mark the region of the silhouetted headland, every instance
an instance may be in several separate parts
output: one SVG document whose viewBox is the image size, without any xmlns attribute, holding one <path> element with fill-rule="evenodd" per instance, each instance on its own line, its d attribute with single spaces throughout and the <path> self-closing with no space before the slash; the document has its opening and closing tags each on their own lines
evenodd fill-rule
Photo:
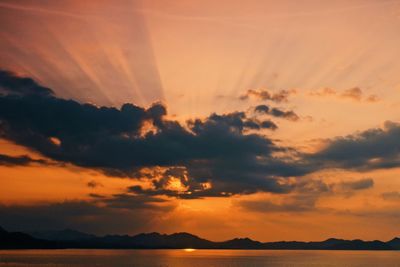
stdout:
<svg viewBox="0 0 400 267">
<path fill-rule="evenodd" d="M 182 249 L 186 248 L 203 249 L 249 249 L 304 250 L 400 250 L 400 238 L 395 238 L 389 241 L 385 242 L 377 240 L 372 241 L 354 240 L 348 240 L 331 238 L 324 241 L 314 242 L 285 241 L 275 242 L 261 242 L 246 238 L 236 238 L 231 240 L 220 242 L 210 241 L 188 233 L 161 234 L 156 232 L 152 233 L 144 233 L 132 236 L 126 235 L 112 235 L 98 236 L 69 229 L 58 231 L 30 231 L 26 233 L 18 232 L 9 232 L 0 227 L 0 249 L 49 249 L 72 248 L 115 249 Z"/>
</svg>

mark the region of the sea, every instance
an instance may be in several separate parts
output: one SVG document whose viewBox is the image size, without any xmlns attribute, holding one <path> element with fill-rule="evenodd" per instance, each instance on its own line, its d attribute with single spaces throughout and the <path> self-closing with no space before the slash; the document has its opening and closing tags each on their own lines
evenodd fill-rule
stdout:
<svg viewBox="0 0 400 267">
<path fill-rule="evenodd" d="M 365 267 L 400 266 L 400 251 L 338 251 L 284 250 L 197 250 L 188 248 L 188 249 L 154 250 L 140 250 L 74 249 L 50 250 L 0 250 L 0 267 L 42 266 L 49 267 L 83 266 L 87 267 L 96 266 L 111 266 L 150 267 L 249 267 L 274 266 L 282 267 L 297 266 L 311 266 L 318 267 L 322 266 L 343 267 Z"/>
</svg>

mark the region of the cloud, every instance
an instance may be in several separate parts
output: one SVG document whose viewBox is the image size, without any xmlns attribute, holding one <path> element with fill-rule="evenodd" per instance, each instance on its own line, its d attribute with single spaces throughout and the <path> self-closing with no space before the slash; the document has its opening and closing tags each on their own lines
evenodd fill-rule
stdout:
<svg viewBox="0 0 400 267">
<path fill-rule="evenodd" d="M 298 212 L 307 212 L 312 211 L 316 209 L 316 202 L 317 198 L 314 196 L 306 196 L 300 195 L 302 196 L 286 197 L 284 201 L 279 202 L 268 200 L 243 200 L 236 203 L 237 207 L 253 212 L 268 213 L 279 212 L 291 212 L 289 213 Z"/>
<path fill-rule="evenodd" d="M 375 102 L 379 102 L 380 100 L 380 98 L 376 95 L 369 95 L 365 100 L 366 102 L 370 102 L 374 103 Z"/>
<path fill-rule="evenodd" d="M 260 129 L 277 129 L 276 124 L 269 120 L 261 121 L 255 118 L 249 118 L 245 112 L 236 112 L 225 114 L 213 114 L 203 119 L 193 119 L 184 124 L 166 118 L 167 108 L 159 102 L 146 109 L 132 104 L 125 104 L 119 109 L 111 107 L 98 107 L 94 105 L 58 98 L 48 89 L 27 78 L 20 78 L 6 71 L 0 82 L 4 92 L 0 97 L 0 133 L 1 137 L 29 148 L 53 160 L 88 168 L 98 169 L 109 175 L 141 179 L 142 169 L 154 169 L 159 167 L 167 171 L 182 167 L 187 172 L 186 195 L 192 197 L 219 196 L 228 196 L 234 194 L 248 194 L 260 191 L 283 193 L 291 190 L 290 186 L 280 181 L 283 177 L 305 174 L 308 170 L 302 166 L 297 165 L 289 159 L 282 159 L 275 156 L 275 152 L 284 152 L 288 148 L 280 147 L 268 138 L 252 131 Z M 276 109 L 271 109 L 272 114 L 276 117 L 294 118 L 292 113 L 283 112 Z M 178 196 L 178 192 L 166 188 L 153 187 L 152 191 Z M 209 188 L 203 188 L 204 184 L 209 184 Z M 26 88 L 23 81 L 29 81 Z M 177 180 L 183 180 L 178 175 Z M 148 177 L 149 181 L 155 177 Z M 13 83 L 8 82 L 12 78 Z"/>
<path fill-rule="evenodd" d="M 261 113 L 268 114 L 270 110 L 269 106 L 265 105 L 259 105 L 255 107 L 255 112 Z"/>
<path fill-rule="evenodd" d="M 279 146 L 271 139 L 255 132 L 261 128 L 276 129 L 276 124 L 269 120 L 260 120 L 256 117 L 250 117 L 244 112 L 234 112 L 226 114 L 214 114 L 202 119 L 192 119 L 183 124 L 173 120 L 166 119 L 167 108 L 159 102 L 146 109 L 132 104 L 125 104 L 119 109 L 111 107 L 99 107 L 56 97 L 51 90 L 39 85 L 30 79 L 20 78 L 7 72 L 0 82 L 3 92 L 0 96 L 0 137 L 29 148 L 55 161 L 103 171 L 106 175 L 126 177 L 133 179 L 145 179 L 151 182 L 151 188 L 129 188 L 130 193 L 149 196 L 164 195 L 183 198 L 224 197 L 236 194 L 252 194 L 258 192 L 288 193 L 296 189 L 294 185 L 286 181 L 288 177 L 299 177 L 326 168 L 373 169 L 399 166 L 400 161 L 398 137 L 400 133 L 400 125 L 387 122 L 384 129 L 373 129 L 357 134 L 331 140 L 325 148 L 313 154 L 302 154 L 291 148 Z M 298 121 L 298 116 L 293 111 L 284 111 L 264 105 L 255 107 L 256 112 Z M 14 159 L 4 155 L 1 162 L 27 164 L 30 160 L 24 157 Z M 27 88 L 22 87 L 26 79 Z"/>
<path fill-rule="evenodd" d="M 284 118 L 293 121 L 298 121 L 299 119 L 299 117 L 295 112 L 291 111 L 283 111 L 279 109 L 276 108 L 272 108 L 272 110 L 270 112 L 273 116 L 278 117 Z"/>
<path fill-rule="evenodd" d="M 337 183 L 327 183 L 322 180 L 310 179 L 298 179 L 292 184 L 293 188 L 290 194 L 277 197 L 273 195 L 270 197 L 261 197 L 257 199 L 247 200 L 241 200 L 234 202 L 234 205 L 242 209 L 252 212 L 268 213 L 279 212 L 291 213 L 296 212 L 309 212 L 327 210 L 327 208 L 318 207 L 318 203 L 319 199 L 325 196 L 330 196 L 334 194 L 343 194 L 346 196 L 352 195 L 358 191 L 368 189 L 373 187 L 374 183 L 373 179 L 367 178 L 362 179 Z"/>
<path fill-rule="evenodd" d="M 282 118 L 293 121 L 297 121 L 300 119 L 298 115 L 293 111 L 284 111 L 278 108 L 270 108 L 269 106 L 265 105 L 257 105 L 254 110 L 256 113 L 265 114 L 278 118 Z"/>
<path fill-rule="evenodd" d="M 42 159 L 33 159 L 28 156 L 24 155 L 20 156 L 12 156 L 1 154 L 0 155 L 0 165 L 9 166 L 26 166 L 32 164 L 39 164 L 48 165 L 51 164 L 47 161 Z"/>
<path fill-rule="evenodd" d="M 264 128 L 274 130 L 278 128 L 278 127 L 275 123 L 270 120 L 265 120 L 263 121 L 262 121 L 260 126 L 262 127 L 260 128 Z"/>
<path fill-rule="evenodd" d="M 278 103 L 287 102 L 288 102 L 288 100 L 289 96 L 296 93 L 296 90 L 281 90 L 275 93 L 269 91 L 264 89 L 259 89 L 255 90 L 253 89 L 249 89 L 246 93 L 239 97 L 239 99 L 244 100 L 246 100 L 250 98 L 256 98 L 256 99 L 265 101 L 267 100 Z"/>
<path fill-rule="evenodd" d="M 102 187 L 103 185 L 101 183 L 94 180 L 92 180 L 88 182 L 87 185 L 88 187 L 93 188 Z"/>
<path fill-rule="evenodd" d="M 277 125 L 271 121 L 260 121 L 255 118 L 248 118 L 245 112 L 234 112 L 230 113 L 221 115 L 213 113 L 205 120 L 212 121 L 217 123 L 229 125 L 233 129 L 237 129 L 242 132 L 245 130 L 252 130 L 269 129 L 273 129 L 271 130 L 277 129 Z"/>
<path fill-rule="evenodd" d="M 381 195 L 384 200 L 393 201 L 400 201 L 400 192 L 396 191 L 391 191 L 389 192 L 385 192 L 381 194 Z"/>
<path fill-rule="evenodd" d="M 309 94 L 312 96 L 320 96 L 320 97 L 324 96 L 328 96 L 335 95 L 337 94 L 336 90 L 329 88 L 324 88 L 319 90 L 313 91 L 312 90 Z"/>
<path fill-rule="evenodd" d="M 316 153 L 305 156 L 304 158 L 317 164 L 321 165 L 322 168 L 339 168 L 350 169 L 367 170 L 383 168 L 391 168 L 400 167 L 400 143 L 399 139 L 400 133 L 400 124 L 389 121 L 385 123 L 383 128 L 374 128 L 352 135 L 332 139 L 325 148 Z"/>
<path fill-rule="evenodd" d="M 349 98 L 357 101 L 361 101 L 363 94 L 361 89 L 357 87 L 353 87 L 355 88 L 351 88 L 344 91 L 340 96 L 344 98 Z"/>
<path fill-rule="evenodd" d="M 247 200 L 241 200 L 234 202 L 234 205 L 242 209 L 253 212 L 269 213 L 274 212 L 308 212 L 318 210 L 317 202 L 320 197 L 326 194 L 330 194 L 332 191 L 332 185 L 328 184 L 321 180 L 309 179 L 302 179 L 292 182 L 293 189 L 291 193 L 282 197 L 268 197 L 270 198 L 262 197 L 257 199 Z"/>
<path fill-rule="evenodd" d="M 345 90 L 341 92 L 339 92 L 331 88 L 325 88 L 318 90 L 312 91 L 308 94 L 312 96 L 325 97 L 332 97 L 332 96 L 343 99 L 348 99 L 353 100 L 359 102 L 369 102 L 371 103 L 380 101 L 380 99 L 377 95 L 373 94 L 372 94 L 365 96 L 365 95 L 362 89 L 358 87 L 354 87 Z"/>
<path fill-rule="evenodd" d="M 13 73 L 8 71 L 0 70 L 0 95 L 4 94 L 8 94 L 10 93 L 14 95 L 28 96 L 35 96 L 33 95 L 42 96 L 48 96 L 53 95 L 53 91 L 51 89 L 38 85 L 33 79 L 26 77 L 19 77 Z"/>
<path fill-rule="evenodd" d="M 355 181 L 343 182 L 339 184 L 340 187 L 345 190 L 363 190 L 372 188 L 374 185 L 374 180 L 370 178 L 363 178 L 365 179 L 360 179 Z"/>
<path fill-rule="evenodd" d="M 122 194 L 116 194 L 111 197 L 105 197 L 100 199 L 100 202 L 108 207 L 112 208 L 132 210 L 141 209 L 147 209 L 161 211 L 169 211 L 175 208 L 171 201 L 158 197 L 143 195 L 136 195 L 128 193 L 124 193 Z M 165 205 L 158 205 L 163 204 Z"/>
</svg>

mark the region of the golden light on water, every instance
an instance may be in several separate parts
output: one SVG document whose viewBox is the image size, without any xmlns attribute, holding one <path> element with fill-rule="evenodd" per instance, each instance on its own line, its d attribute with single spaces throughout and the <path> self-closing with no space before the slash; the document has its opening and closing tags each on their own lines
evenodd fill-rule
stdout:
<svg viewBox="0 0 400 267">
<path fill-rule="evenodd" d="M 196 251 L 196 249 L 190 248 L 185 248 L 184 251 L 187 252 L 192 252 Z"/>
</svg>

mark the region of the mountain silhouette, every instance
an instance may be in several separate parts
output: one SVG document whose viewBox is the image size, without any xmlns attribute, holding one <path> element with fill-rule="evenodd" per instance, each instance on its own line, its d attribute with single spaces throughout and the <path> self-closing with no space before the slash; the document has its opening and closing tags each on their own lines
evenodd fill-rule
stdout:
<svg viewBox="0 0 400 267">
<path fill-rule="evenodd" d="M 264 243 L 264 249 L 291 249 L 314 250 L 392 250 L 396 249 L 389 244 L 381 241 L 373 241 L 351 240 L 347 240 L 331 238 L 324 241 L 316 242 L 303 242 L 293 241 L 289 242 L 285 241 L 277 242 L 270 242 Z"/>
<path fill-rule="evenodd" d="M 218 248 L 227 249 L 261 249 L 263 245 L 261 242 L 255 241 L 248 238 L 237 238 L 223 242 L 220 242 Z"/>
<path fill-rule="evenodd" d="M 58 230 L 52 231 L 27 231 L 26 233 L 30 235 L 35 238 L 48 240 L 57 241 L 73 241 L 86 240 L 91 239 L 96 237 L 97 236 L 93 235 L 74 230 L 70 229 L 63 229 L 65 230 L 56 231 Z"/>
<path fill-rule="evenodd" d="M 396 238 L 398 237 L 395 238 L 387 242 L 387 244 L 388 244 L 393 248 L 397 250 L 400 250 L 400 238 Z"/>
<path fill-rule="evenodd" d="M 134 236 L 126 235 L 112 235 L 98 236 L 77 231 L 70 229 L 66 229 L 59 231 L 29 231 L 28 233 L 16 232 L 9 232 L 0 227 L 0 249 L 51 248 L 103 248 L 118 249 L 122 248 L 129 249 L 181 249 L 185 248 L 202 249 L 254 249 L 307 250 L 400 250 L 400 238 L 395 238 L 387 242 L 383 242 L 378 240 L 371 241 L 355 240 L 348 240 L 331 238 L 323 241 L 313 242 L 288 241 L 270 242 L 261 242 L 246 238 L 237 238 L 221 242 L 216 242 L 204 239 L 192 234 L 188 233 L 161 234 L 156 232 L 150 233 L 142 233 Z"/>
<path fill-rule="evenodd" d="M 37 248 L 56 248 L 57 244 L 50 241 L 37 239 L 27 234 L 20 232 L 8 232 L 0 226 L 0 249 L 14 249 Z"/>
</svg>

